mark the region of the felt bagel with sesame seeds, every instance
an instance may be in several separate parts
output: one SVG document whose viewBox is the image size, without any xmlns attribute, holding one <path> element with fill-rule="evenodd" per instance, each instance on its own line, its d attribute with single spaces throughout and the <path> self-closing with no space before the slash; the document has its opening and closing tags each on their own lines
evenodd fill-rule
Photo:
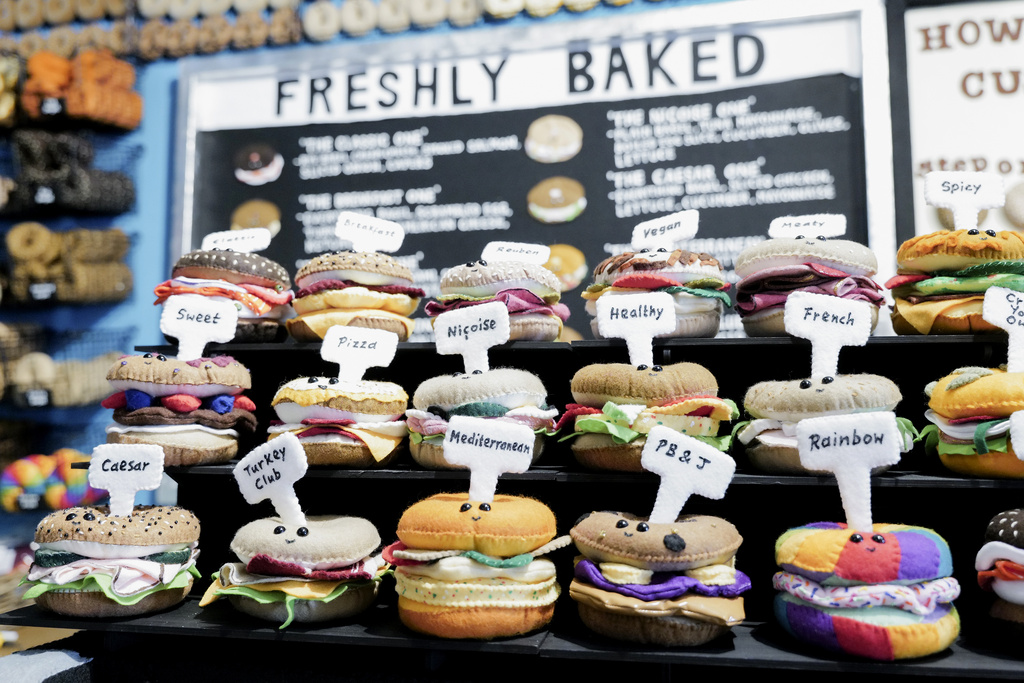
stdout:
<svg viewBox="0 0 1024 683">
<path fill-rule="evenodd" d="M 157 611 L 181 602 L 191 589 L 193 578 L 200 576 L 195 567 L 200 531 L 199 521 L 190 510 L 171 506 L 138 506 L 126 517 L 111 515 L 108 508 L 104 507 L 75 507 L 52 512 L 38 524 L 32 546 L 35 553 L 26 581 L 30 586 L 24 597 L 35 601 L 42 609 L 69 616 L 96 617 L 122 617 Z"/>
</svg>

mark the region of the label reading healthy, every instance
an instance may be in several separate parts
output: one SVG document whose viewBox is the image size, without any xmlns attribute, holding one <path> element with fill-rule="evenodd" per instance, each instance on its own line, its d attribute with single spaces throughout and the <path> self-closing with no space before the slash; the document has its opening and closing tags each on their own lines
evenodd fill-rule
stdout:
<svg viewBox="0 0 1024 683">
<path fill-rule="evenodd" d="M 207 251 L 216 249 L 247 253 L 262 251 L 269 247 L 272 235 L 267 228 L 258 227 L 211 233 L 203 237 L 200 249 Z"/>
<path fill-rule="evenodd" d="M 641 457 L 641 466 L 661 477 L 654 508 L 650 516 L 651 523 L 670 523 L 676 519 L 689 497 L 694 494 L 717 500 L 723 497 L 735 473 L 736 465 L 733 459 L 712 446 L 665 426 L 655 426 L 649 433 Z"/>
<path fill-rule="evenodd" d="M 496 241 L 487 243 L 481 254 L 481 259 L 488 262 L 505 261 L 512 261 L 532 263 L 544 265 L 550 258 L 550 248 L 544 245 L 525 243 Z"/>
<path fill-rule="evenodd" d="M 690 209 L 640 223 L 633 228 L 631 245 L 634 250 L 663 248 L 674 250 L 681 242 L 694 238 L 698 231 L 699 212 L 694 209 Z"/>
<path fill-rule="evenodd" d="M 812 347 L 811 378 L 833 377 L 837 374 L 839 352 L 843 346 L 862 346 L 866 344 L 872 329 L 871 303 L 847 300 L 832 296 L 805 292 L 793 292 L 786 300 L 784 318 L 786 331 L 795 336 L 810 340 Z"/>
<path fill-rule="evenodd" d="M 285 433 L 250 451 L 232 470 L 245 501 L 254 505 L 269 499 L 282 520 L 289 524 L 304 525 L 306 520 L 294 491 L 294 484 L 304 476 L 308 467 L 305 451 L 297 436 L 291 433 Z"/>
<path fill-rule="evenodd" d="M 437 316 L 434 321 L 434 330 L 437 353 L 444 355 L 462 354 L 466 372 L 471 373 L 477 370 L 484 371 L 489 370 L 488 349 L 508 341 L 510 333 L 510 327 L 508 309 L 503 303 L 497 301 L 445 312 Z"/>
<path fill-rule="evenodd" d="M 404 230 L 402 226 L 395 222 L 353 212 L 345 211 L 338 214 L 335 230 L 336 236 L 344 243 L 350 244 L 352 249 L 356 251 L 396 252 L 400 248 L 404 240 Z"/>
<path fill-rule="evenodd" d="M 328 328 L 321 346 L 321 356 L 325 361 L 339 365 L 338 377 L 343 380 L 360 381 L 368 367 L 386 367 L 393 359 L 398 345 L 398 336 L 391 331 L 366 328 L 336 325 Z"/>
<path fill-rule="evenodd" d="M 444 459 L 451 464 L 465 467 L 470 470 L 469 500 L 489 503 L 493 501 L 498 479 L 501 474 L 525 472 L 530 467 L 536 435 L 531 428 L 521 424 L 464 416 L 455 416 L 450 419 L 443 443 Z"/>
<path fill-rule="evenodd" d="M 235 305 L 229 302 L 193 294 L 173 295 L 164 302 L 160 323 L 160 329 L 164 334 L 178 339 L 178 348 L 177 359 L 182 360 L 192 360 L 203 357 L 205 346 L 212 342 L 226 343 L 234 339 L 238 316 L 238 310 Z"/>
<path fill-rule="evenodd" d="M 771 238 L 804 238 L 811 239 L 820 238 L 839 237 L 846 234 L 846 216 L 837 214 L 808 214 L 796 216 L 784 216 L 773 219 L 769 227 L 768 233 Z"/>
<path fill-rule="evenodd" d="M 652 341 L 655 336 L 672 333 L 676 329 L 675 306 L 672 295 L 665 292 L 642 293 L 617 296 L 602 296 L 596 302 L 598 326 L 601 336 L 608 338 L 621 338 L 626 340 L 630 361 L 634 365 L 653 365 L 653 354 Z"/>
<path fill-rule="evenodd" d="M 106 490 L 109 494 L 111 515 L 120 516 L 131 516 L 135 496 L 138 491 L 153 490 L 159 487 L 163 476 L 164 452 L 162 446 L 151 444 L 103 444 L 94 448 L 90 462 L 88 475 L 89 485 L 94 488 Z"/>
<path fill-rule="evenodd" d="M 926 202 L 935 207 L 949 209 L 953 214 L 955 229 L 976 229 L 978 225 L 978 215 L 981 210 L 1000 207 L 1005 203 L 1005 194 L 1002 176 L 996 173 L 957 171 L 937 171 L 926 174 L 924 194 Z"/>
</svg>

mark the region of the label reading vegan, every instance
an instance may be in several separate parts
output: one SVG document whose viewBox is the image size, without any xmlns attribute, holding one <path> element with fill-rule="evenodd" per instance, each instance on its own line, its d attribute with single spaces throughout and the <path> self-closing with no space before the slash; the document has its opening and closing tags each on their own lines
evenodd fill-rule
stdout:
<svg viewBox="0 0 1024 683">
<path fill-rule="evenodd" d="M 272 235 L 269 229 L 261 227 L 211 233 L 203 237 L 201 249 L 205 251 L 220 249 L 243 253 L 250 253 L 265 250 L 270 244 Z"/>
<path fill-rule="evenodd" d="M 872 330 L 871 304 L 861 301 L 854 301 L 832 296 L 802 292 L 793 292 L 786 300 L 784 316 L 785 329 L 789 334 L 809 340 L 812 345 L 812 361 L 811 376 L 815 378 L 837 375 L 839 352 L 843 346 L 863 346 L 867 342 Z"/>
<path fill-rule="evenodd" d="M 621 338 L 626 340 L 631 365 L 653 365 L 652 339 L 658 335 L 671 333 L 676 329 L 675 306 L 672 295 L 665 292 L 650 293 L 600 297 L 596 302 L 598 326 L 601 336 L 608 338 Z"/>
<path fill-rule="evenodd" d="M 1024 295 L 1015 291 L 1001 287 L 991 287 L 985 292 L 982 314 L 984 320 L 1008 332 L 1008 354 L 1007 371 L 1012 372 L 1024 372 Z"/>
<path fill-rule="evenodd" d="M 470 373 L 476 370 L 487 371 L 489 367 L 487 352 L 490 347 L 507 342 L 510 334 L 510 327 L 508 309 L 503 303 L 497 301 L 445 312 L 434 318 L 434 331 L 437 353 L 444 355 L 458 354 L 463 356 L 466 373 Z"/>
<path fill-rule="evenodd" d="M 356 381 L 361 380 L 368 367 L 387 367 L 393 359 L 397 348 L 398 337 L 395 333 L 385 330 L 335 325 L 327 330 L 321 348 L 321 356 L 325 361 L 339 364 L 338 378 Z"/>
<path fill-rule="evenodd" d="M 981 210 L 1003 206 L 1005 199 L 1004 183 L 1001 175 L 994 173 L 955 171 L 937 171 L 926 174 L 924 193 L 926 202 L 935 207 L 948 209 L 953 212 L 954 225 L 956 229 L 973 229 L 978 227 L 978 215 Z"/>
<path fill-rule="evenodd" d="M 225 343 L 231 341 L 235 334 L 238 316 L 238 311 L 234 304 L 192 294 L 170 296 L 164 303 L 160 323 L 160 329 L 164 334 L 178 339 L 178 350 L 177 359 L 182 360 L 192 360 L 203 357 L 206 344 L 213 342 Z"/>
<path fill-rule="evenodd" d="M 697 234 L 699 218 L 699 212 L 693 208 L 637 224 L 633 229 L 631 243 L 632 249 L 637 250 L 648 248 L 652 249 L 663 248 L 673 250 L 682 242 L 693 238 Z"/>
<path fill-rule="evenodd" d="M 400 248 L 404 240 L 404 229 L 398 223 L 362 214 L 347 211 L 339 213 L 335 228 L 335 235 L 345 243 L 351 244 L 351 248 L 357 251 L 395 252 Z"/>
<path fill-rule="evenodd" d="M 463 416 L 454 416 L 450 420 L 442 445 L 445 460 L 451 464 L 465 467 L 470 470 L 470 481 L 469 500 L 489 503 L 493 501 L 498 479 L 501 474 L 525 472 L 531 464 L 535 435 L 531 428 L 521 424 Z"/>
<path fill-rule="evenodd" d="M 543 265 L 550 259 L 550 247 L 543 245 L 526 243 L 495 241 L 487 244 L 481 254 L 481 259 L 488 262 L 510 261 L 531 263 Z"/>
<path fill-rule="evenodd" d="M 806 238 L 811 239 L 818 238 L 839 237 L 845 235 L 847 226 L 846 216 L 838 214 L 809 214 L 803 215 L 778 217 L 771 221 L 768 232 L 769 236 L 773 238 Z"/>
<path fill-rule="evenodd" d="M 308 465 L 304 449 L 297 436 L 291 433 L 285 433 L 248 452 L 232 470 L 243 497 L 251 505 L 270 499 L 278 514 L 286 523 L 302 525 L 306 521 L 294 491 L 294 484 L 305 475 Z"/>
<path fill-rule="evenodd" d="M 133 508 L 135 495 L 138 491 L 153 490 L 159 487 L 163 476 L 164 452 L 162 446 L 150 444 L 104 444 L 95 447 L 89 464 L 88 477 L 89 485 L 94 488 L 107 490 L 110 500 L 110 513 L 116 516 L 129 516 Z"/>
<path fill-rule="evenodd" d="M 650 516 L 650 522 L 665 523 L 675 521 L 688 498 L 694 494 L 717 500 L 723 497 L 735 473 L 736 465 L 733 459 L 717 449 L 694 438 L 663 426 L 655 426 L 649 433 L 641 457 L 641 464 L 644 469 L 659 475 L 661 479 L 654 508 Z"/>
</svg>

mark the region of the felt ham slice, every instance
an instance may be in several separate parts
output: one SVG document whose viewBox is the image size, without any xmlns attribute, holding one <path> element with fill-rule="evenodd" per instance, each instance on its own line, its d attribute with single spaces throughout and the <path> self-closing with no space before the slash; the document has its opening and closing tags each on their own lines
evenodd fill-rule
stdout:
<svg viewBox="0 0 1024 683">
<path fill-rule="evenodd" d="M 401 285 L 370 285 L 347 280 L 326 279 L 317 281 L 302 289 L 296 294 L 296 298 L 305 297 L 323 291 L 329 290 L 344 289 L 350 287 L 361 287 L 368 290 L 388 294 L 403 294 L 413 298 L 422 298 L 426 295 L 423 289 Z"/>
<path fill-rule="evenodd" d="M 246 570 L 254 574 L 261 574 L 271 576 L 292 576 L 315 581 L 337 581 L 355 579 L 372 579 L 374 574 L 366 570 L 365 561 L 336 569 L 320 570 L 310 570 L 298 564 L 276 559 L 265 554 L 256 554 L 248 563 Z"/>
<path fill-rule="evenodd" d="M 736 308 L 742 317 L 769 309 L 783 307 L 789 295 L 794 292 L 805 292 L 835 296 L 846 299 L 866 301 L 880 307 L 884 302 L 880 286 L 867 276 L 852 276 L 842 271 L 819 264 L 809 263 L 769 268 L 757 272 L 740 281 L 737 287 Z"/>
<path fill-rule="evenodd" d="M 569 316 L 569 308 L 562 303 L 546 304 L 542 298 L 526 289 L 510 289 L 499 292 L 493 297 L 479 300 L 453 299 L 449 301 L 432 301 L 427 303 L 425 310 L 428 316 L 434 317 L 446 312 L 479 305 L 495 301 L 499 301 L 506 305 L 509 311 L 509 315 L 516 315 L 537 314 L 555 316 L 565 322 Z"/>
</svg>

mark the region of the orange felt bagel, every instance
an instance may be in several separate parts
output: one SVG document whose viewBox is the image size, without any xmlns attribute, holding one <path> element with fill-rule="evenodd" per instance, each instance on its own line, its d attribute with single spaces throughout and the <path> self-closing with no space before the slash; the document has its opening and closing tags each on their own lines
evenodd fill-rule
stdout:
<svg viewBox="0 0 1024 683">
<path fill-rule="evenodd" d="M 914 237 L 904 242 L 896 253 L 900 273 L 919 272 L 954 271 L 973 265 L 995 261 L 1024 259 L 1024 235 L 1014 231 L 1001 231 L 992 236 L 983 231 L 956 230 L 952 231 L 941 231 Z"/>
<path fill-rule="evenodd" d="M 981 416 L 998 418 L 1009 417 L 1012 413 L 1024 408 L 1024 373 L 1010 373 L 998 368 L 962 368 L 936 382 L 930 389 L 929 407 L 947 419 L 954 419 Z"/>
</svg>

